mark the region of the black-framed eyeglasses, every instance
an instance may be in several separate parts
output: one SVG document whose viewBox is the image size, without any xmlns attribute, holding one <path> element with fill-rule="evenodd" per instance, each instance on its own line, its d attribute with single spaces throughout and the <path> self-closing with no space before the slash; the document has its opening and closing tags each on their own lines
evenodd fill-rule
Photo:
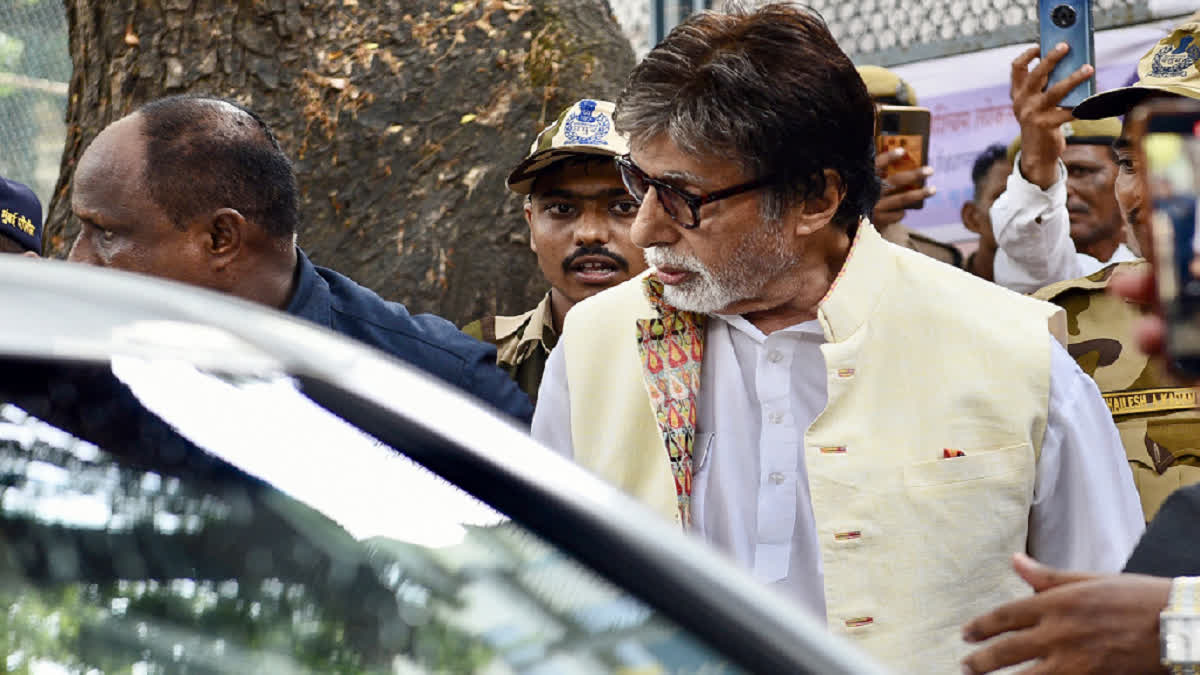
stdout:
<svg viewBox="0 0 1200 675">
<path fill-rule="evenodd" d="M 763 177 L 704 195 L 693 195 L 664 182 L 651 178 L 631 160 L 629 154 L 614 158 L 623 182 L 630 194 L 640 206 L 651 186 L 655 188 L 658 200 L 665 212 L 682 227 L 686 229 L 696 229 L 700 223 L 700 209 L 703 205 L 724 199 L 765 186 L 770 182 L 770 177 Z M 691 219 L 687 219 L 689 212 Z"/>
</svg>

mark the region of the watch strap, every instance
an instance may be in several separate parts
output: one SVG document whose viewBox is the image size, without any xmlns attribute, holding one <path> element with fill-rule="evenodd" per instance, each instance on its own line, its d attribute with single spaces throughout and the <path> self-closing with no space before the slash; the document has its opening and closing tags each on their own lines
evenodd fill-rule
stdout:
<svg viewBox="0 0 1200 675">
<path fill-rule="evenodd" d="M 1175 621 L 1183 620 L 1189 623 L 1200 621 L 1200 577 L 1177 577 L 1172 580 L 1167 607 L 1163 610 L 1160 621 L 1164 629 Z M 1170 648 L 1166 642 L 1177 638 L 1168 630 L 1163 633 L 1163 664 L 1172 675 L 1200 675 L 1200 664 L 1194 658 L 1182 663 L 1169 659 L 1175 650 Z M 1200 641 L 1200 634 L 1185 636 L 1189 642 Z"/>
</svg>

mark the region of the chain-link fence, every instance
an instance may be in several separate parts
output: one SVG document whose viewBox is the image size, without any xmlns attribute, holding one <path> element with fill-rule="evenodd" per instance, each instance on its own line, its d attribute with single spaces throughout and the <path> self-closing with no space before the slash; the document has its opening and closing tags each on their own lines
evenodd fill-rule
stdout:
<svg viewBox="0 0 1200 675">
<path fill-rule="evenodd" d="M 855 62 L 894 65 L 1018 43 L 1038 41 L 1037 4 L 1034 0 L 861 0 L 857 3 L 838 0 L 810 0 L 810 5 L 825 17 L 834 36 Z M 1146 0 L 1092 0 L 1094 23 L 1097 30 L 1142 23 L 1153 18 Z"/>
<path fill-rule="evenodd" d="M 801 3 L 812 7 L 824 17 L 837 41 L 856 63 L 868 63 L 889 66 L 1037 40 L 1037 0 L 807 0 Z M 725 5 L 721 0 L 610 0 L 639 56 L 661 39 L 676 24 L 693 11 Z M 1181 2 L 1145 0 L 1092 0 L 1096 30 L 1131 25 L 1191 11 Z M 740 0 L 739 4 L 762 4 L 769 0 Z"/>
<path fill-rule="evenodd" d="M 65 11 L 61 0 L 0 0 L 0 148 L 0 175 L 29 185 L 47 207 L 58 175 L 65 134 L 64 119 L 71 71 Z"/>
</svg>

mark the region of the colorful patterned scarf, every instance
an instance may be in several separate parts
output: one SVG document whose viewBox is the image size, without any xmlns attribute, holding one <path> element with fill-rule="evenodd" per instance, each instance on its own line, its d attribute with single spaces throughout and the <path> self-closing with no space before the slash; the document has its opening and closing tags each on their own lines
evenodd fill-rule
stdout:
<svg viewBox="0 0 1200 675">
<path fill-rule="evenodd" d="M 691 529 L 692 460 L 697 416 L 695 409 L 699 387 L 707 316 L 676 309 L 665 303 L 662 297 L 664 286 L 653 274 L 644 278 L 644 291 L 658 318 L 638 320 L 639 354 L 642 360 L 646 385 L 670 462 L 675 483 L 681 520 L 685 529 Z"/>
</svg>

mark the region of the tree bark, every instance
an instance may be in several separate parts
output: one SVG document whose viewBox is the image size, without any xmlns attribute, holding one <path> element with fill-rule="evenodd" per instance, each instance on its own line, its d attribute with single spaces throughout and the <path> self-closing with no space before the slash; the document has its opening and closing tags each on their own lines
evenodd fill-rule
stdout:
<svg viewBox="0 0 1200 675">
<path fill-rule="evenodd" d="M 231 98 L 259 113 L 271 124 L 295 164 L 301 190 L 300 244 L 317 263 L 332 267 L 415 311 L 434 311 L 459 324 L 488 312 L 515 313 L 529 309 L 546 287 L 530 250 L 520 200 L 504 188 L 505 175 L 525 154 L 535 134 L 575 98 L 614 98 L 633 63 L 633 54 L 604 0 L 209 0 L 66 0 L 73 71 L 67 117 L 68 137 L 47 225 L 49 251 L 63 256 L 79 227 L 70 216 L 70 179 L 80 154 L 103 127 L 149 100 L 176 93 L 202 92 Z"/>
</svg>

